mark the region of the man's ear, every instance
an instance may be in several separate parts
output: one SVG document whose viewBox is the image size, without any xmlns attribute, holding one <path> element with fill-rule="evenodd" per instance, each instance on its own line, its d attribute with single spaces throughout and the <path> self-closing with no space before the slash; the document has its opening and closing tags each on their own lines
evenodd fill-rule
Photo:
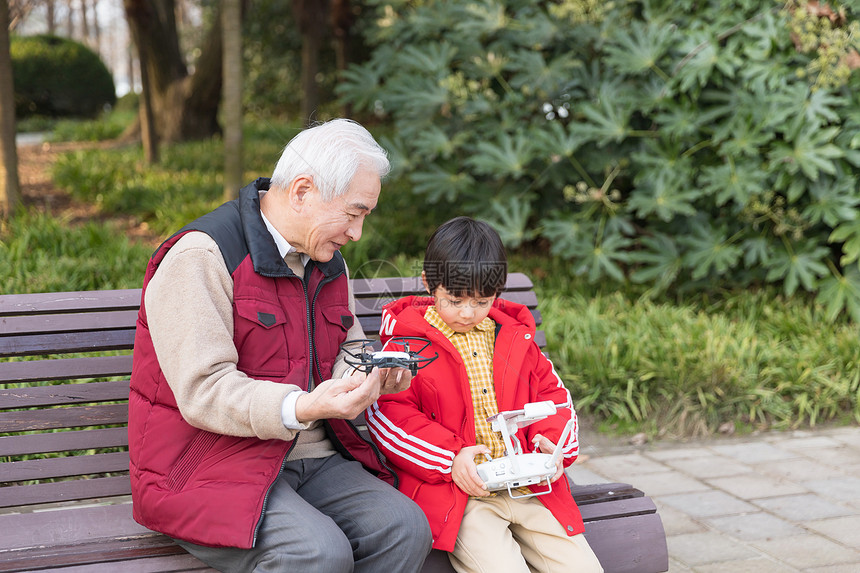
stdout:
<svg viewBox="0 0 860 573">
<path fill-rule="evenodd" d="M 299 175 L 291 181 L 287 190 L 290 203 L 294 210 L 300 211 L 304 205 L 309 194 L 315 191 L 316 188 L 311 177 L 304 175 Z"/>
</svg>

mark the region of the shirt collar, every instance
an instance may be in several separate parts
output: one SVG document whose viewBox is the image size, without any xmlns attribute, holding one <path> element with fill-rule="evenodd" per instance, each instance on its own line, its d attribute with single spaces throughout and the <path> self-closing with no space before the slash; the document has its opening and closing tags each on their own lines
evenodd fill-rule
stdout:
<svg viewBox="0 0 860 573">
<path fill-rule="evenodd" d="M 260 213 L 263 221 L 267 229 L 271 235 L 278 249 L 281 258 L 284 258 L 288 254 L 296 252 L 295 247 L 291 246 L 283 236 L 276 229 L 261 210 Z M 310 256 L 304 253 L 300 255 L 302 264 L 306 265 Z M 259 193 L 261 197 L 267 191 L 263 191 Z"/>
</svg>

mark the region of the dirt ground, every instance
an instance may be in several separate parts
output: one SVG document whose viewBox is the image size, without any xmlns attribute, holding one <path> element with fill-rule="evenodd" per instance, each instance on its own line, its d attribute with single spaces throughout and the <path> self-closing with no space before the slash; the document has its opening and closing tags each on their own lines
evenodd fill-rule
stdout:
<svg viewBox="0 0 860 573">
<path fill-rule="evenodd" d="M 24 205 L 66 219 L 69 225 L 83 224 L 90 221 L 96 220 L 113 224 L 132 241 L 139 241 L 151 246 L 157 246 L 160 240 L 158 236 L 150 231 L 147 224 L 134 217 L 128 216 L 102 213 L 97 206 L 75 200 L 65 191 L 54 184 L 51 175 L 53 164 L 59 154 L 80 149 L 107 148 L 121 145 L 115 142 L 78 142 L 19 144 L 17 148 L 19 178 Z"/>
</svg>

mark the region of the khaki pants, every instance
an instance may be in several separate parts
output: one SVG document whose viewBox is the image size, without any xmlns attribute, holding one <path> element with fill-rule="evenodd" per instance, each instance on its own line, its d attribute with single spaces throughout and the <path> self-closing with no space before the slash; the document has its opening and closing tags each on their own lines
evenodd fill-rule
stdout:
<svg viewBox="0 0 860 573">
<path fill-rule="evenodd" d="M 449 555 L 452 566 L 459 573 L 554 573 L 558 572 L 603 573 L 602 567 L 582 534 L 569 537 L 562 526 L 545 506 L 535 497 L 523 499 L 512 499 L 505 494 L 485 498 L 469 498 L 454 550 Z"/>
</svg>

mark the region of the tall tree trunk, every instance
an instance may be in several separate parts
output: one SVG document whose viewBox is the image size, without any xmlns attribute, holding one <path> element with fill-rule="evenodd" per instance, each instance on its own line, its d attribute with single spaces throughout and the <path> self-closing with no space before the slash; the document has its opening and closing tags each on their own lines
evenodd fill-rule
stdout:
<svg viewBox="0 0 860 573">
<path fill-rule="evenodd" d="M 50 35 L 56 35 L 56 22 L 55 7 L 54 0 L 45 0 L 46 6 L 46 10 L 47 32 Z"/>
<path fill-rule="evenodd" d="M 66 5 L 67 3 L 66 33 L 67 31 L 66 37 L 70 39 L 74 38 L 75 29 L 74 22 L 74 13 L 73 0 L 67 0 Z"/>
<path fill-rule="evenodd" d="M 0 183 L 0 218 L 4 219 L 11 218 L 20 202 L 20 189 L 18 175 L 14 94 L 12 67 L 9 45 L 9 7 L 7 2 L 0 3 Z"/>
<path fill-rule="evenodd" d="M 302 100 L 301 109 L 302 120 L 307 124 L 311 123 L 319 105 L 319 92 L 316 77 L 319 71 L 319 55 L 322 45 L 326 27 L 329 0 L 293 0 L 293 13 L 302 38 L 302 49 L 301 60 L 302 64 L 301 77 Z"/>
<path fill-rule="evenodd" d="M 224 189 L 223 196 L 225 201 L 233 199 L 236 195 L 243 182 L 243 140 L 242 136 L 243 116 L 242 94 L 243 90 L 242 11 L 241 0 L 223 0 L 222 5 L 223 65 L 223 91 L 224 151 L 225 155 L 224 172 Z"/>
<path fill-rule="evenodd" d="M 180 50 L 175 17 L 175 0 L 123 0 L 131 35 L 139 53 L 146 56 L 138 59 L 141 63 L 145 60 L 150 88 L 151 102 L 156 128 L 160 141 L 169 142 L 208 137 L 218 132 L 217 114 L 221 93 L 222 73 L 221 56 L 222 46 L 219 21 L 220 16 L 215 20 L 216 24 L 207 33 L 194 75 L 190 77 Z"/>
<path fill-rule="evenodd" d="M 80 8 L 82 27 L 82 44 L 92 47 L 90 35 L 89 20 L 88 8 L 89 8 L 87 0 L 80 0 Z"/>
<path fill-rule="evenodd" d="M 142 88 L 139 106 L 141 138 L 143 147 L 145 160 L 148 165 L 153 165 L 159 163 L 160 159 L 159 152 L 159 137 L 156 129 L 152 101 L 152 96 L 153 92 L 146 59 L 148 57 L 146 51 L 140 51 L 139 56 Z"/>
<path fill-rule="evenodd" d="M 355 21 L 355 16 L 352 10 L 352 4 L 351 0 L 331 0 L 331 19 L 335 45 L 336 68 L 339 73 L 344 71 L 348 66 L 350 62 L 351 44 L 351 31 Z M 344 104 L 342 112 L 344 117 L 351 117 L 352 113 L 352 108 L 350 104 Z"/>
</svg>

